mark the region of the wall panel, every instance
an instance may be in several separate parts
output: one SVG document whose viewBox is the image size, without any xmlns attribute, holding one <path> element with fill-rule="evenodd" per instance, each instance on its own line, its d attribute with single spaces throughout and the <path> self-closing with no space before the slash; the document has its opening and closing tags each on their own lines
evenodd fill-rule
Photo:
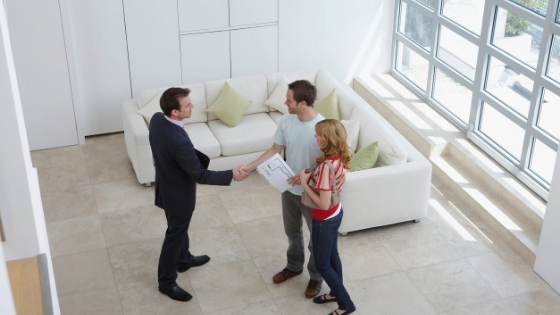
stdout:
<svg viewBox="0 0 560 315">
<path fill-rule="evenodd" d="M 235 30 L 231 31 L 231 48 L 232 70 L 232 77 L 235 77 L 278 72 L 278 26 L 263 27 Z"/>
<path fill-rule="evenodd" d="M 183 68 L 182 75 L 184 84 L 194 83 L 209 80 L 223 79 L 230 77 L 230 51 L 229 47 L 230 39 L 230 31 L 217 32 L 201 34 L 183 35 L 181 39 L 182 62 Z"/>
<path fill-rule="evenodd" d="M 123 0 L 128 44 L 132 93 L 135 97 L 138 92 L 145 89 L 181 85 L 181 67 L 177 0 Z"/>
<path fill-rule="evenodd" d="M 131 97 L 127 46 L 122 1 L 118 0 L 82 0 L 80 1 L 68 1 L 71 31 L 72 36 L 71 41 L 74 49 L 79 95 L 86 135 L 91 135 L 122 131 L 122 102 Z"/>
<path fill-rule="evenodd" d="M 6 0 L 6 7 L 8 24 L 18 83 L 24 115 L 25 123 L 30 149 L 34 150 L 73 145 L 77 144 L 78 140 L 68 67 L 63 34 L 59 4 L 57 0 Z"/>
</svg>

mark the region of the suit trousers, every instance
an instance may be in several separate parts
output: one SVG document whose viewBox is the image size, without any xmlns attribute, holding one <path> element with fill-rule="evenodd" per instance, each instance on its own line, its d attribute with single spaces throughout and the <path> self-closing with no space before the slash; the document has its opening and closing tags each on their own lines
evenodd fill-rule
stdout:
<svg viewBox="0 0 560 315">
<path fill-rule="evenodd" d="M 192 216 L 193 211 L 181 216 L 172 215 L 165 211 L 168 227 L 165 234 L 165 238 L 162 247 L 158 267 L 158 278 L 159 286 L 168 289 L 172 289 L 176 284 L 178 264 L 189 264 L 192 256 L 189 250 L 189 244 L 188 229 Z"/>
</svg>

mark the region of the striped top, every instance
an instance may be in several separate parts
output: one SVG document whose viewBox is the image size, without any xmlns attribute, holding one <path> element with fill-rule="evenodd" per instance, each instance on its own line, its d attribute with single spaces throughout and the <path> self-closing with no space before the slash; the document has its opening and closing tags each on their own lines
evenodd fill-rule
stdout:
<svg viewBox="0 0 560 315">
<path fill-rule="evenodd" d="M 318 191 L 324 190 L 325 191 L 331 191 L 333 183 L 332 182 L 331 170 L 325 160 L 316 169 L 311 178 L 311 187 Z M 340 192 L 345 179 L 346 169 L 343 165 L 339 156 L 328 158 L 328 160 L 332 163 L 335 170 L 336 183 L 335 183 L 338 190 Z M 337 215 L 340 210 L 340 203 L 327 210 L 311 208 L 312 216 L 314 220 L 325 220 Z"/>
</svg>

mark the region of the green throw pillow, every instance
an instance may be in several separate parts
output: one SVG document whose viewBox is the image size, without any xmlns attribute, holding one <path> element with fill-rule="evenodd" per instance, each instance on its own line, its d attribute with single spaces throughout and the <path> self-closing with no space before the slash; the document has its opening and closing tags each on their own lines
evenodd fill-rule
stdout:
<svg viewBox="0 0 560 315">
<path fill-rule="evenodd" d="M 334 88 L 331 93 L 324 98 L 314 103 L 314 109 L 327 119 L 333 119 L 340 120 L 340 116 L 339 112 L 337 94 Z"/>
<path fill-rule="evenodd" d="M 350 164 L 350 170 L 351 172 L 355 171 L 359 171 L 368 169 L 373 168 L 378 158 L 379 152 L 378 145 L 377 141 L 359 150 L 352 158 Z"/>
<path fill-rule="evenodd" d="M 217 99 L 206 111 L 212 113 L 218 117 L 223 123 L 229 127 L 234 127 L 238 124 L 246 110 L 251 105 L 252 101 L 246 99 L 236 91 L 226 82 L 219 96 Z"/>
</svg>

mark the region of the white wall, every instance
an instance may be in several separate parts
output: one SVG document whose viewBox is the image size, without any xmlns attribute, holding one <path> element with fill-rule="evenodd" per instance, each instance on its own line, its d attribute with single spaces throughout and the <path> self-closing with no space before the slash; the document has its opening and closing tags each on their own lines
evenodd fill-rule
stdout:
<svg viewBox="0 0 560 315">
<path fill-rule="evenodd" d="M 64 37 L 59 4 L 58 0 L 6 0 L 6 10 L 18 82 L 30 146 L 34 150 L 78 144 L 78 140 L 69 73 L 66 55 Z"/>
<path fill-rule="evenodd" d="M 395 4 L 395 0 L 350 0 L 346 1 L 330 0 L 314 0 L 308 1 L 284 0 L 279 2 L 279 71 L 306 70 L 315 71 L 321 68 L 326 68 L 337 80 L 349 84 L 354 77 L 366 74 L 385 73 L 390 72 L 392 30 Z"/>
<path fill-rule="evenodd" d="M 42 253 L 46 253 L 54 314 L 60 314 L 53 270 L 40 195 L 36 170 L 32 166 L 19 91 L 10 39 L 8 32 L 4 7 L 0 5 L 0 134 L 0 206 L 0 215 L 5 233 L 6 241 L 2 243 L 2 253 L 1 262 L 37 256 Z M 0 269 L 0 291 L 4 290 L 3 275 Z M 4 302 L 0 298 L 0 304 Z"/>
<path fill-rule="evenodd" d="M 560 204 L 560 150 L 557 154 L 555 168 L 553 175 L 552 182 L 541 234 L 534 269 L 550 286 L 560 293 Z"/>
<path fill-rule="evenodd" d="M 296 0 L 279 0 L 279 72 L 300 70 L 315 71 L 324 67 L 325 13 L 325 0 L 308 0 L 304 1 Z"/>
<path fill-rule="evenodd" d="M 354 77 L 370 74 L 390 72 L 392 29 L 394 13 L 395 0 L 381 0 L 377 1 L 365 0 L 349 0 L 345 1 L 331 0 L 326 0 L 324 47 L 325 57 L 325 66 L 335 78 L 349 84 Z"/>
</svg>

